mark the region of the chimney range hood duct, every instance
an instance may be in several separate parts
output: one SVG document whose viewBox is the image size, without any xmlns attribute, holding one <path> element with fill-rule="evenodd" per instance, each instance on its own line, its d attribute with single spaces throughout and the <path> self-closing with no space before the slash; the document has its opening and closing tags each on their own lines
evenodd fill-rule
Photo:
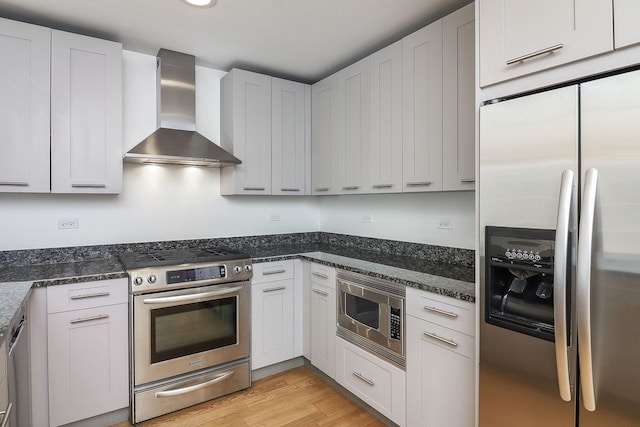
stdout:
<svg viewBox="0 0 640 427">
<path fill-rule="evenodd" d="M 157 55 L 157 87 L 158 129 L 126 153 L 124 158 L 125 162 L 193 165 L 215 167 L 231 166 L 242 162 L 238 159 L 208 139 L 196 132 L 195 121 L 195 57 L 193 56 L 161 48 Z"/>
</svg>

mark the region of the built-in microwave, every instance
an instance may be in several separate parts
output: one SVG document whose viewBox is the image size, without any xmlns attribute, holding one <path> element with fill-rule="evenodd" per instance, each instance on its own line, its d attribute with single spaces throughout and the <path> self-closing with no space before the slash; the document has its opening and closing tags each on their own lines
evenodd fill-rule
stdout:
<svg viewBox="0 0 640 427">
<path fill-rule="evenodd" d="M 337 278 L 337 335 L 387 360 L 403 369 L 406 367 L 404 337 L 405 302 L 406 288 L 402 285 L 352 272 L 338 271 Z"/>
</svg>

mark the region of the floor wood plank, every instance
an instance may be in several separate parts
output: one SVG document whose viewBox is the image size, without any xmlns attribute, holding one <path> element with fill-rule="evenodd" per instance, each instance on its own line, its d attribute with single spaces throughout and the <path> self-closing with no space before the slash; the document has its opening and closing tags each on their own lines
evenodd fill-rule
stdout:
<svg viewBox="0 0 640 427">
<path fill-rule="evenodd" d="M 141 427 L 196 427 L 205 426 L 228 427 L 299 426 L 334 426 L 383 427 L 384 423 L 345 396 L 307 367 L 301 366 L 285 372 L 255 381 L 250 389 L 236 393 L 141 423 Z M 123 422 L 111 427 L 130 427 L 131 423 Z"/>
</svg>

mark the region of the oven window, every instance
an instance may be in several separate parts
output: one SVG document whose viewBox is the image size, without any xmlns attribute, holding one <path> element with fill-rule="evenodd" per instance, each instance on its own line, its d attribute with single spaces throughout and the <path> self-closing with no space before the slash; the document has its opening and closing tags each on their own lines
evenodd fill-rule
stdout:
<svg viewBox="0 0 640 427">
<path fill-rule="evenodd" d="M 346 315 L 355 320 L 374 329 L 379 330 L 379 304 L 355 295 L 347 293 L 345 293 L 345 303 Z"/>
<path fill-rule="evenodd" d="M 156 309 L 151 310 L 151 362 L 155 363 L 200 352 L 237 344 L 238 340 L 237 331 L 237 299 L 235 296 L 226 298 Z"/>
</svg>

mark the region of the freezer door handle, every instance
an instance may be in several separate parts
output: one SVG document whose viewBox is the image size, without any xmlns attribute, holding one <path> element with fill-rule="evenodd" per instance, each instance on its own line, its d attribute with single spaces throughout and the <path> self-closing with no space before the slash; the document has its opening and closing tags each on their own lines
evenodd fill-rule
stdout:
<svg viewBox="0 0 640 427">
<path fill-rule="evenodd" d="M 585 173 L 584 189 L 580 222 L 579 235 L 577 269 L 577 291 L 576 295 L 578 319 L 578 348 L 580 355 L 579 359 L 582 397 L 583 404 L 586 410 L 595 412 L 596 406 L 595 391 L 594 386 L 592 356 L 591 333 L 590 292 L 591 288 L 590 283 L 593 231 L 598 175 L 597 169 L 590 168 Z"/>
<path fill-rule="evenodd" d="M 572 400 L 569 372 L 567 332 L 567 270 L 569 247 L 569 227 L 574 177 L 573 170 L 568 169 L 563 172 L 561 181 L 555 242 L 554 267 L 554 297 L 555 341 L 556 363 L 560 396 L 565 401 Z"/>
</svg>

